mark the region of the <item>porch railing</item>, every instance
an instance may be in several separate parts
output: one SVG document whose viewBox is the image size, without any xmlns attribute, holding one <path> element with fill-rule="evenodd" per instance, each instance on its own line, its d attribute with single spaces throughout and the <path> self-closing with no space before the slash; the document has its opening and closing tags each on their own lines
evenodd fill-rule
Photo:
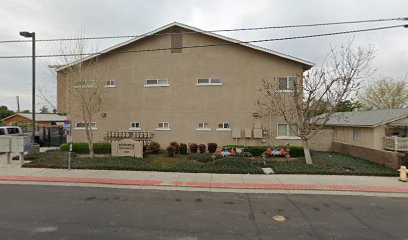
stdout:
<svg viewBox="0 0 408 240">
<path fill-rule="evenodd" d="M 386 150 L 399 151 L 408 151 L 408 138 L 394 137 L 385 137 L 384 140 L 384 147 Z"/>
</svg>

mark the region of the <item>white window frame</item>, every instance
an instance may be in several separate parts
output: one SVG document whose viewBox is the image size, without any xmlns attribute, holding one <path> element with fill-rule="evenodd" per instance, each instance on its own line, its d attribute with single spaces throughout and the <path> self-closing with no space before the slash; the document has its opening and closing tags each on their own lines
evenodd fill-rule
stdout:
<svg viewBox="0 0 408 240">
<path fill-rule="evenodd" d="M 361 141 L 361 128 L 353 128 L 353 141 Z"/>
<path fill-rule="evenodd" d="M 160 122 L 159 121 L 158 126 L 155 130 L 160 131 L 170 131 L 170 127 L 169 122 Z M 160 124 L 162 124 L 162 127 L 160 127 Z M 167 127 L 164 126 L 167 124 Z"/>
<path fill-rule="evenodd" d="M 116 81 L 112 79 L 108 80 L 106 80 L 106 83 L 105 88 L 116 88 Z"/>
<path fill-rule="evenodd" d="M 217 131 L 231 131 L 231 127 L 229 122 L 221 122 L 217 124 L 216 132 Z M 221 129 L 219 126 L 221 123 L 223 126 Z M 228 128 L 224 127 L 227 125 L 228 125 Z"/>
<path fill-rule="evenodd" d="M 78 127 L 78 124 L 85 124 L 85 122 L 81 122 L 77 121 L 79 122 L 75 122 L 75 128 L 73 129 L 78 130 L 84 130 L 86 129 L 84 125 L 84 127 Z M 96 122 L 91 122 L 91 129 L 93 130 L 97 130 Z"/>
<path fill-rule="evenodd" d="M 289 82 L 290 78 L 295 78 L 294 81 L 297 81 L 298 78 L 295 76 L 289 76 L 283 77 L 283 76 L 281 77 L 277 77 L 277 91 L 280 92 L 292 92 L 294 91 L 293 87 L 291 90 L 290 80 Z M 286 89 L 279 89 L 280 85 L 280 79 L 284 79 L 282 78 L 286 78 Z M 294 83 L 292 86 L 294 87 Z"/>
<path fill-rule="evenodd" d="M 211 131 L 211 127 L 210 129 L 209 124 L 208 122 L 199 122 L 198 124 L 198 128 L 197 126 L 196 131 Z M 207 125 L 207 127 L 204 126 Z"/>
<path fill-rule="evenodd" d="M 141 126 L 140 122 L 131 122 L 130 125 L 129 131 L 139 131 L 141 130 Z M 133 127 L 133 125 L 138 125 L 138 127 Z"/>
<path fill-rule="evenodd" d="M 222 86 L 222 79 L 219 77 L 212 77 L 210 78 L 197 78 L 196 85 L 197 86 Z M 208 83 L 199 83 L 199 80 L 208 80 Z M 219 80 L 220 82 L 218 83 L 212 82 L 215 80 Z"/>
<path fill-rule="evenodd" d="M 77 88 L 97 88 L 96 81 L 94 80 L 86 80 L 84 81 L 75 81 L 74 84 L 74 86 L 72 87 Z M 79 83 L 81 84 L 78 84 Z"/>
<path fill-rule="evenodd" d="M 276 138 L 274 139 L 282 139 L 291 140 L 291 139 L 295 140 L 302 139 L 298 136 L 290 136 L 290 125 L 298 125 L 296 124 L 279 123 L 277 123 L 276 134 Z M 286 125 L 286 135 L 279 135 L 279 125 Z"/>
<path fill-rule="evenodd" d="M 146 79 L 144 86 L 145 87 L 168 87 L 170 86 L 169 81 L 168 79 Z M 156 83 L 154 84 L 150 84 L 146 83 L 149 81 L 156 81 Z M 166 83 L 158 83 L 161 81 L 166 81 Z"/>
</svg>

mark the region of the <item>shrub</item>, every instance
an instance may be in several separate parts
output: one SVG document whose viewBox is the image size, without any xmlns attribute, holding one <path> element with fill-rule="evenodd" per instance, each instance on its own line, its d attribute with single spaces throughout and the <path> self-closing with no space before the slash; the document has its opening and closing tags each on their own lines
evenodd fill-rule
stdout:
<svg viewBox="0 0 408 240">
<path fill-rule="evenodd" d="M 185 155 L 187 154 L 187 145 L 183 143 L 181 143 L 180 142 L 179 147 L 180 154 Z"/>
<path fill-rule="evenodd" d="M 249 152 L 250 153 L 254 156 L 260 156 L 267 150 L 267 146 L 247 146 L 249 147 L 244 147 L 245 152 Z"/>
<path fill-rule="evenodd" d="M 215 152 L 217 148 L 217 144 L 215 143 L 208 143 L 208 149 L 209 153 L 214 153 Z"/>
<path fill-rule="evenodd" d="M 201 153 L 205 153 L 206 151 L 206 145 L 204 144 L 199 144 L 198 149 L 199 147 L 199 152 Z"/>
<path fill-rule="evenodd" d="M 169 158 L 170 157 L 174 157 L 174 156 L 176 153 L 176 147 L 173 145 L 169 145 L 166 150 L 167 150 Z"/>
<path fill-rule="evenodd" d="M 198 147 L 198 145 L 194 143 L 190 144 L 189 147 L 190 153 L 197 153 Z"/>
<path fill-rule="evenodd" d="M 176 142 L 174 141 L 169 144 L 175 147 L 175 154 L 179 154 L 180 153 L 179 144 Z"/>
<path fill-rule="evenodd" d="M 290 146 L 288 147 L 289 149 L 289 153 L 291 157 L 304 157 L 304 150 L 302 146 Z"/>
<path fill-rule="evenodd" d="M 160 144 L 154 141 L 150 142 L 147 148 L 150 153 L 156 154 L 160 152 L 160 148 L 161 148 Z"/>
<path fill-rule="evenodd" d="M 94 153 L 97 154 L 111 154 L 111 143 L 94 143 Z M 72 149 L 72 151 L 78 154 L 89 154 L 89 152 L 88 143 L 81 142 L 77 142 L 75 143 L 71 143 L 73 144 Z M 68 144 L 63 144 L 60 146 L 60 150 L 63 151 L 68 151 L 69 149 L 69 144 L 67 143 Z"/>
</svg>

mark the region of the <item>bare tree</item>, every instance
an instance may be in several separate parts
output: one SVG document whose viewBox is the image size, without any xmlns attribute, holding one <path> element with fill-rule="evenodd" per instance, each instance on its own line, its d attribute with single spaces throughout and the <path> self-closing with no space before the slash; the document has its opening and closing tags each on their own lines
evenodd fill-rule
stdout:
<svg viewBox="0 0 408 240">
<path fill-rule="evenodd" d="M 367 108 L 382 109 L 389 109 L 402 108 L 408 105 L 408 81 L 404 80 L 395 80 L 391 78 L 384 78 L 380 80 L 366 86 L 361 94 L 359 94 L 359 99 L 362 104 Z"/>
<path fill-rule="evenodd" d="M 374 49 L 370 46 L 366 51 L 360 48 L 354 49 L 351 41 L 349 44 L 336 48 L 332 48 L 326 58 L 321 68 L 314 68 L 305 73 L 295 73 L 298 78 L 289 78 L 287 87 L 284 91 L 280 86 L 280 79 L 277 81 L 263 81 L 260 90 L 261 94 L 258 103 L 259 110 L 263 113 L 274 113 L 278 116 L 284 119 L 290 128 L 290 131 L 297 134 L 301 139 L 307 164 L 313 164 L 308 141 L 323 127 L 338 109 L 338 105 L 356 93 L 362 80 L 370 76 L 372 73 L 370 66 L 374 57 Z M 319 115 L 315 112 L 321 109 L 314 107 L 322 101 L 328 103 L 326 113 Z"/>
<path fill-rule="evenodd" d="M 57 66 L 67 66 L 57 74 L 63 74 L 64 81 L 59 81 L 60 87 L 65 89 L 69 99 L 68 103 L 69 105 L 67 110 L 70 116 L 82 121 L 86 136 L 89 148 L 90 157 L 94 157 L 93 144 L 94 146 L 93 131 L 93 123 L 98 115 L 99 115 L 104 105 L 104 87 L 105 83 L 104 74 L 104 69 L 100 64 L 100 58 L 96 56 L 92 58 L 87 59 L 85 53 L 89 51 L 86 47 L 86 43 L 85 39 L 80 41 L 76 41 L 61 47 L 61 55 L 62 57 L 57 64 Z"/>
</svg>

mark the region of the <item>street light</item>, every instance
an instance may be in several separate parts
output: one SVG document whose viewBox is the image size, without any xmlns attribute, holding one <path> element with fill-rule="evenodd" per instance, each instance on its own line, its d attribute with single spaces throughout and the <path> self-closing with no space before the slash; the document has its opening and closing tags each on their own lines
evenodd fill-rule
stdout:
<svg viewBox="0 0 408 240">
<path fill-rule="evenodd" d="M 35 112 L 35 32 L 29 33 L 31 32 L 23 31 L 25 32 L 20 32 L 20 35 L 27 38 L 32 38 L 32 127 L 33 125 L 32 140 L 33 144 L 35 144 L 35 131 L 36 125 Z"/>
</svg>

